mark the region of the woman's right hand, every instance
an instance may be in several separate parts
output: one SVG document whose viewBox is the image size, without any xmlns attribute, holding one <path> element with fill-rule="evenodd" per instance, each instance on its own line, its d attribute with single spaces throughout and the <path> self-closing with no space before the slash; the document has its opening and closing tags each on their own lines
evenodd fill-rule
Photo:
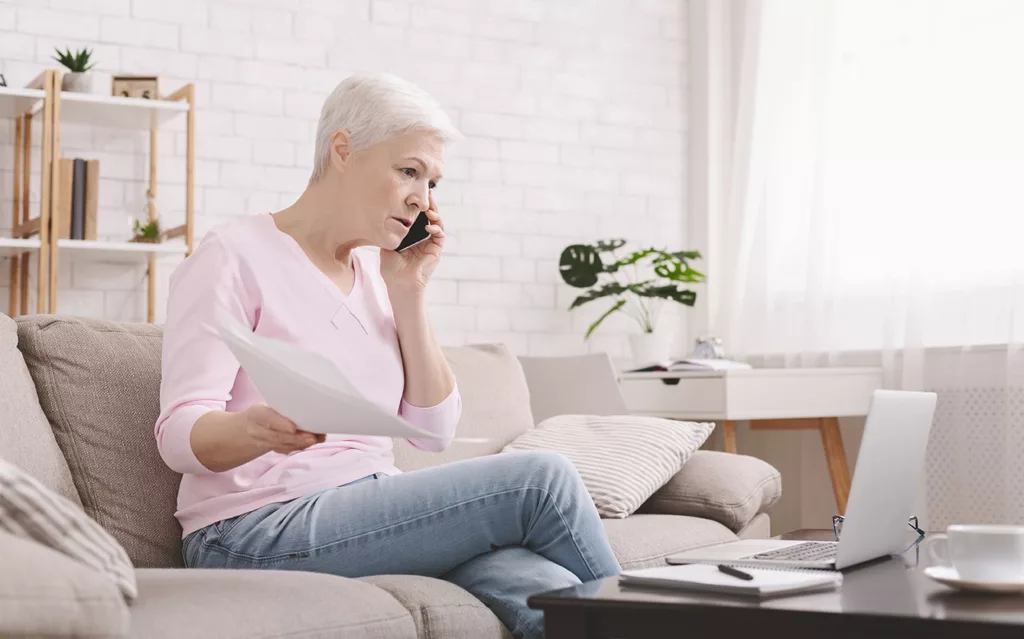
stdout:
<svg viewBox="0 0 1024 639">
<path fill-rule="evenodd" d="M 265 404 L 255 404 L 235 414 L 244 432 L 257 447 L 283 454 L 288 454 L 325 441 L 326 435 L 302 431 L 292 422 Z"/>
</svg>

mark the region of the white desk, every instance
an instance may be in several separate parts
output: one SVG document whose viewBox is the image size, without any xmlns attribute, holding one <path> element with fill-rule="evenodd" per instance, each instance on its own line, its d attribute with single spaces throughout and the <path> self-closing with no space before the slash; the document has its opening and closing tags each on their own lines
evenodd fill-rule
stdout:
<svg viewBox="0 0 1024 639">
<path fill-rule="evenodd" d="M 814 369 L 762 369 L 709 372 L 619 373 L 619 384 L 627 406 L 633 414 L 694 421 L 714 421 L 723 425 L 725 451 L 736 453 L 735 421 L 749 420 L 752 429 L 780 430 L 811 429 L 820 431 L 839 513 L 844 513 L 849 492 L 850 476 L 838 424 L 838 417 L 867 415 L 872 392 L 882 387 L 882 370 L 877 368 L 818 368 Z"/>
</svg>

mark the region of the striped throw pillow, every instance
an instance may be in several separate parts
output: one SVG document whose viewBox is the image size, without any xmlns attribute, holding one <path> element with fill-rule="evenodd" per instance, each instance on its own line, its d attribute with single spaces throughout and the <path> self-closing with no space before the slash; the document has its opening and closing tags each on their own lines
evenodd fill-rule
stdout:
<svg viewBox="0 0 1024 639">
<path fill-rule="evenodd" d="M 132 601 L 137 595 L 137 585 L 133 566 L 126 552 L 117 541 L 79 507 L 51 490 L 23 471 L 4 460 L 0 460 L 0 528 L 14 535 L 32 540 L 61 552 L 113 579 L 127 600 Z"/>
<path fill-rule="evenodd" d="M 624 518 L 636 511 L 649 497 L 679 471 L 695 450 L 699 448 L 712 432 L 715 424 L 676 421 L 642 416 L 609 416 L 563 415 L 549 418 L 508 444 L 502 451 L 531 450 L 551 450 L 563 454 L 574 464 L 589 492 L 600 515 L 605 518 Z"/>
</svg>

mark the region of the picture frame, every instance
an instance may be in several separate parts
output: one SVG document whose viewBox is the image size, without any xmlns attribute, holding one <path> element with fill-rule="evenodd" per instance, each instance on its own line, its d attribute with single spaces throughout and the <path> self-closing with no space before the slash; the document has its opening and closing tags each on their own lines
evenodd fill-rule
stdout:
<svg viewBox="0 0 1024 639">
<path fill-rule="evenodd" d="M 112 95 L 118 97 L 123 97 L 147 99 L 159 99 L 159 82 L 157 76 L 121 75 L 114 75 L 112 78 Z"/>
</svg>

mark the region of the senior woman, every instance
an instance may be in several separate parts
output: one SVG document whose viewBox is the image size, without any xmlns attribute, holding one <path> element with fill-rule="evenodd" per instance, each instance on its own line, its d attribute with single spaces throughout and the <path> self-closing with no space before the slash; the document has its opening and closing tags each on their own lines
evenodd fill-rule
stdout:
<svg viewBox="0 0 1024 639">
<path fill-rule="evenodd" d="M 350 76 L 327 97 L 318 124 L 312 176 L 303 194 L 288 209 L 239 219 L 214 228 L 172 275 L 165 328 L 161 410 L 154 432 L 164 462 L 182 475 L 176 515 L 183 528 L 183 559 L 189 567 L 309 570 L 351 577 L 390 573 L 435 576 L 465 588 L 486 604 L 517 637 L 543 637 L 542 614 L 525 606 L 530 594 L 617 574 L 619 570 L 596 511 L 576 471 L 563 456 L 547 453 L 515 453 L 467 460 L 402 474 L 395 466 L 390 437 L 312 434 L 264 405 L 256 389 L 218 335 L 215 319 L 223 311 L 261 335 L 287 340 L 330 357 L 365 396 L 433 436 L 409 441 L 418 448 L 439 452 L 452 441 L 462 406 L 456 382 L 426 318 L 425 291 L 445 244 L 444 226 L 431 193 L 442 177 L 445 143 L 460 136 L 438 104 L 418 88 L 390 75 Z M 400 253 L 394 251 L 421 210 L 428 211 L 430 239 Z"/>
</svg>

